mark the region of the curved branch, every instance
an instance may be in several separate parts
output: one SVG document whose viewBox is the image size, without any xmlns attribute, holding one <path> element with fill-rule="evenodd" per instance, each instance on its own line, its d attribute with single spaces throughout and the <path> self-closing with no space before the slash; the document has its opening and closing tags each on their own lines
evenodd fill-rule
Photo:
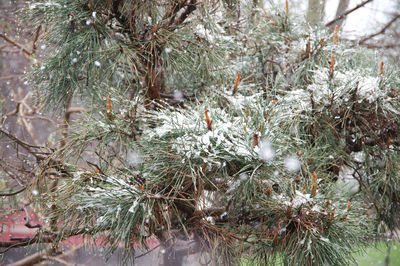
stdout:
<svg viewBox="0 0 400 266">
<path fill-rule="evenodd" d="M 8 192 L 0 193 L 0 197 L 3 196 L 13 196 L 18 194 L 22 192 L 26 189 L 26 186 L 16 191 L 12 192 Z"/>
<path fill-rule="evenodd" d="M 381 34 L 385 33 L 385 32 L 396 20 L 400 18 L 400 14 L 399 14 L 395 16 L 381 29 L 381 30 L 373 34 L 371 34 L 365 37 L 361 40 L 360 39 L 359 44 L 364 44 L 367 40 L 372 39 L 372 38 Z"/>
<path fill-rule="evenodd" d="M 353 8 L 345 12 L 339 16 L 335 18 L 329 22 L 324 25 L 327 27 L 328 27 L 335 23 L 335 22 L 344 18 L 349 14 L 365 5 L 374 0 L 366 0 Z"/>
</svg>

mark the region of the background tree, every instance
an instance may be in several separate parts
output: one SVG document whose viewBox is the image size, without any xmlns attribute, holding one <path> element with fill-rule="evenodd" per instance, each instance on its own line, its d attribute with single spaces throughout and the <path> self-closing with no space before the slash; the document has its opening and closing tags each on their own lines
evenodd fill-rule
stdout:
<svg viewBox="0 0 400 266">
<path fill-rule="evenodd" d="M 243 256 L 248 256 L 256 262 L 301 265 L 327 264 L 345 265 L 352 261 L 352 254 L 370 244 L 384 232 L 390 232 L 399 227 L 399 137 L 398 68 L 389 67 L 367 50 L 350 48 L 348 43 L 340 42 L 337 33 L 303 27 L 302 21 L 290 16 L 290 4 L 268 10 L 257 8 L 254 1 L 235 3 L 184 1 L 74 1 L 33 1 L 25 10 L 29 24 L 36 29 L 40 26 L 50 54 L 40 58 L 29 76 L 38 94 L 38 99 L 54 110 L 64 113 L 58 144 L 48 147 L 26 144 L 1 127 L 2 136 L 10 139 L 34 157 L 35 163 L 30 172 L 35 177 L 29 188 L 35 192 L 31 199 L 49 221 L 35 238 L 12 244 L 21 246 L 37 242 L 57 242 L 71 235 L 84 234 L 100 239 L 113 252 L 121 242 L 127 257 L 134 256 L 134 243 L 146 246 L 148 239 L 159 239 L 163 264 L 180 264 L 180 254 L 202 251 L 216 264 L 238 263 Z M 76 121 L 70 118 L 76 111 L 74 103 L 85 103 L 85 111 Z"/>
</svg>

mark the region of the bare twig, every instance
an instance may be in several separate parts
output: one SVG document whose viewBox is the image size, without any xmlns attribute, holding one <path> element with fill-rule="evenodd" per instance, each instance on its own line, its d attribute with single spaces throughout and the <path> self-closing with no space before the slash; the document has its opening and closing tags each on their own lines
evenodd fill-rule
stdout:
<svg viewBox="0 0 400 266">
<path fill-rule="evenodd" d="M 14 142 L 18 144 L 28 151 L 28 152 L 36 157 L 37 157 L 37 153 L 31 150 L 34 149 L 48 149 L 47 147 L 35 145 L 32 145 L 28 143 L 23 141 L 16 137 L 12 134 L 5 130 L 0 127 L 0 133 L 3 134 L 9 138 Z M 40 159 L 43 159 L 41 156 Z"/>
<path fill-rule="evenodd" d="M 43 256 L 44 261 L 45 260 L 49 260 L 60 263 L 64 265 L 71 266 L 78 265 L 75 263 L 71 263 L 65 260 L 58 257 L 50 256 Z"/>
<path fill-rule="evenodd" d="M 42 250 L 38 252 L 23 259 L 8 265 L 9 266 L 24 266 L 37 264 L 43 260 L 43 256 L 45 256 L 47 252 L 46 250 Z"/>
<path fill-rule="evenodd" d="M 327 27 L 329 27 L 330 26 L 339 20 L 340 20 L 344 18 L 349 14 L 360 8 L 373 0 L 367 0 L 363 2 L 351 9 L 350 9 L 342 14 L 335 18 L 329 22 L 324 25 Z"/>
<path fill-rule="evenodd" d="M 381 34 L 385 33 L 385 32 L 394 22 L 400 18 L 400 14 L 399 14 L 395 16 L 382 28 L 382 29 L 375 33 L 369 35 L 360 40 L 359 43 L 360 45 L 364 44 L 367 40 L 372 39 L 372 38 Z"/>
<path fill-rule="evenodd" d="M 23 239 L 18 240 L 11 242 L 10 241 L 0 242 L 0 248 L 4 248 L 6 249 L 0 251 L 0 254 L 3 254 L 12 248 L 27 246 L 38 243 L 51 243 L 55 241 L 55 240 L 59 241 L 64 240 L 72 236 L 80 235 L 85 233 L 89 233 L 86 230 L 81 228 L 81 229 L 70 230 L 57 233 L 47 234 L 45 235 L 37 233 L 34 237 Z"/>
<path fill-rule="evenodd" d="M 30 56 L 34 53 L 30 51 L 25 48 L 24 46 L 9 38 L 5 35 L 1 33 L 0 32 L 0 37 L 1 37 L 6 41 L 21 49 L 26 55 Z"/>
<path fill-rule="evenodd" d="M 22 188 L 13 192 L 8 192 L 0 193 L 0 197 L 3 196 L 13 196 L 22 192 L 26 189 L 26 187 L 22 187 Z"/>
<path fill-rule="evenodd" d="M 0 81 L 4 81 L 7 80 L 20 78 L 24 76 L 23 74 L 18 74 L 20 75 L 11 75 L 0 77 Z"/>
<path fill-rule="evenodd" d="M 37 48 L 37 41 L 39 37 L 41 29 L 41 25 L 39 25 L 39 27 L 37 29 L 33 38 L 32 47 L 32 54 L 35 53 L 35 52 Z"/>
<path fill-rule="evenodd" d="M 380 45 L 382 44 L 370 43 L 364 43 L 360 45 L 368 48 L 376 49 L 374 48 L 383 49 L 387 49 L 396 48 L 400 47 L 400 43 L 388 44 L 384 44 Z"/>
<path fill-rule="evenodd" d="M 135 259 L 142 257 L 150 253 L 156 249 L 161 246 L 161 243 L 159 244 L 145 252 L 137 256 L 135 256 Z"/>
</svg>

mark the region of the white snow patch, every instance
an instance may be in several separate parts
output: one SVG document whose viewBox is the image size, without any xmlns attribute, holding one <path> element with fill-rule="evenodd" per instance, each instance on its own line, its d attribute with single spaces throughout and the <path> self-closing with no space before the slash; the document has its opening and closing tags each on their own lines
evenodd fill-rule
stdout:
<svg viewBox="0 0 400 266">
<path fill-rule="evenodd" d="M 320 239 L 325 242 L 329 243 L 330 242 L 329 239 L 321 236 Z"/>
<path fill-rule="evenodd" d="M 129 150 L 127 154 L 127 158 L 126 158 L 128 165 L 132 167 L 136 167 L 141 164 L 143 160 L 141 154 L 136 151 Z"/>
<path fill-rule="evenodd" d="M 297 190 L 296 189 L 296 194 L 295 199 L 294 197 L 291 203 L 291 206 L 295 208 L 297 208 L 304 204 L 309 203 L 313 201 L 310 194 L 304 194 L 301 192 Z"/>
<path fill-rule="evenodd" d="M 297 156 L 289 156 L 285 158 L 284 163 L 285 167 L 290 171 L 292 172 L 296 172 L 300 170 L 301 168 L 301 162 L 298 158 Z"/>
<path fill-rule="evenodd" d="M 173 95 L 173 97 L 175 101 L 180 103 L 183 102 L 184 102 L 184 95 L 182 91 L 178 90 L 174 90 Z"/>
<path fill-rule="evenodd" d="M 129 210 L 129 212 L 134 213 L 136 208 L 138 204 L 138 203 L 137 199 L 135 199 L 132 205 Z"/>
<path fill-rule="evenodd" d="M 259 156 L 261 160 L 265 161 L 269 161 L 273 159 L 275 155 L 275 151 L 273 148 L 272 144 L 267 140 L 263 140 L 261 143 L 259 150 Z"/>
<path fill-rule="evenodd" d="M 247 173 L 242 173 L 240 174 L 239 175 L 239 180 L 242 181 L 246 181 L 249 177 Z"/>
</svg>

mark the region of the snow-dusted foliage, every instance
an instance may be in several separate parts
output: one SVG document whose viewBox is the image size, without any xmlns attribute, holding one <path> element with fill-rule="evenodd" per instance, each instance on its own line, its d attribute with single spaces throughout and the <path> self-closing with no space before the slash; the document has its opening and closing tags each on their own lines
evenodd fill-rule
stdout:
<svg viewBox="0 0 400 266">
<path fill-rule="evenodd" d="M 39 88 L 41 84 L 56 103 L 73 93 L 91 97 L 93 104 L 89 113 L 71 127 L 68 144 L 55 154 L 72 163 L 69 170 L 75 178 L 65 180 L 55 193 L 60 197 L 59 211 L 67 222 L 66 227 L 88 228 L 88 234 L 106 234 L 106 242 L 115 248 L 119 241 L 124 242 L 127 249 L 132 248 L 135 241 L 144 245 L 146 240 L 156 238 L 162 242 L 164 253 L 172 249 L 175 240 L 197 240 L 200 250 L 208 252 L 216 264 L 226 265 L 240 261 L 241 256 L 248 256 L 263 265 L 282 259 L 284 265 L 347 265 L 352 259 L 352 254 L 368 244 L 381 223 L 391 230 L 399 226 L 400 166 L 399 71 L 367 51 L 338 40 L 337 33 L 311 28 L 297 18 L 290 17 L 281 7 L 273 11 L 253 6 L 254 1 L 240 1 L 244 14 L 235 19 L 234 4 L 201 2 L 186 18 L 184 10 L 174 16 L 164 12 L 168 6 L 154 1 L 144 1 L 147 5 L 135 7 L 135 28 L 121 20 L 126 7 L 111 11 L 105 3 L 94 10 L 78 3 L 73 6 L 81 16 L 72 18 L 71 11 L 62 13 L 69 19 L 62 44 L 52 36 L 48 43 L 57 45 L 58 52 L 46 60 L 44 69 L 38 68 L 32 73 Z M 71 20 L 75 22 L 78 39 L 71 39 Z M 50 37 L 62 26 L 51 22 Z M 186 21 L 174 27 L 178 14 Z M 41 12 L 47 1 L 32 9 Z M 58 81 L 64 75 L 69 87 Z M 154 9 L 154 14 L 145 12 L 144 8 Z M 116 12 L 122 12 L 120 17 L 111 17 Z M 86 36 L 87 42 L 77 41 Z M 149 2 L 159 4 L 155 9 Z"/>
</svg>

